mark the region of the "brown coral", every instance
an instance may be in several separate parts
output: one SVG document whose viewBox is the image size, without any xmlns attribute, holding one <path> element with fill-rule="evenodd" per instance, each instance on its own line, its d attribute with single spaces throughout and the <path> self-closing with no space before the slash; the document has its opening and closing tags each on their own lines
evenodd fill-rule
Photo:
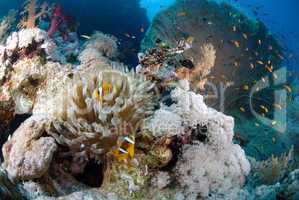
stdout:
<svg viewBox="0 0 299 200">
<path fill-rule="evenodd" d="M 190 81 L 194 89 L 195 88 L 203 90 L 205 85 L 206 79 L 209 74 L 211 70 L 214 66 L 216 58 L 216 51 L 213 46 L 212 44 L 205 44 L 200 48 L 201 58 L 196 64 L 194 68 L 190 69 L 189 69 L 185 67 L 180 68 L 175 72 L 177 72 L 177 76 L 181 79 L 186 79 Z"/>
<path fill-rule="evenodd" d="M 268 159 L 257 164 L 254 169 L 257 173 L 260 178 L 261 178 L 262 182 L 266 184 L 271 185 L 275 183 L 281 179 L 286 173 L 293 170 L 292 162 L 294 159 L 294 148 L 291 148 L 288 153 L 282 154 L 281 156 L 277 157 L 273 155 Z"/>
</svg>

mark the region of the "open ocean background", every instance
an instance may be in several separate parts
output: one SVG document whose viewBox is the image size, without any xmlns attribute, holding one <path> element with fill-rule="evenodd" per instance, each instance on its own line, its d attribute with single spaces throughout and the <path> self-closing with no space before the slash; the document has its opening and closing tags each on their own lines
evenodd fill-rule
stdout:
<svg viewBox="0 0 299 200">
<path fill-rule="evenodd" d="M 123 60 L 128 64 L 135 65 L 137 62 L 136 54 L 139 49 L 140 43 L 146 31 L 155 15 L 162 10 L 173 4 L 176 0 L 111 0 L 107 1 L 101 0 L 51 0 L 46 1 L 50 3 L 59 2 L 63 7 L 64 11 L 80 24 L 79 30 L 80 34 L 90 34 L 95 30 L 99 30 L 114 35 L 119 39 L 121 46 L 121 51 L 126 52 Z M 263 22 L 275 36 L 286 50 L 294 54 L 294 58 L 286 63 L 289 69 L 299 72 L 299 25 L 298 21 L 299 5 L 299 0 L 215 0 L 228 2 L 239 8 L 243 13 L 252 18 L 257 18 Z M 17 9 L 21 8 L 25 1 L 21 0 L 0 0 L 0 16 L 6 15 L 9 9 Z M 126 37 L 126 33 L 136 37 L 135 39 Z M 145 31 L 143 32 L 139 31 L 142 27 Z"/>
</svg>

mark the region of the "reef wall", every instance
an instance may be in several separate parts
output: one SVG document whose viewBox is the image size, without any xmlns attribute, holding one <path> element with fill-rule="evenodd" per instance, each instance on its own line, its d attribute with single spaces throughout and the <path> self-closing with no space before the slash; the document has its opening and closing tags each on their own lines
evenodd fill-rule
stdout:
<svg viewBox="0 0 299 200">
<path fill-rule="evenodd" d="M 195 67 L 202 65 L 201 69 L 206 68 L 206 72 L 201 74 L 199 80 L 193 75 L 197 70 L 191 70 L 188 75 L 194 82 L 193 90 L 200 91 L 204 94 L 207 104 L 226 113 L 230 113 L 238 120 L 236 132 L 240 134 L 239 140 L 244 144 L 249 144 L 253 137 L 260 137 L 253 132 L 267 132 L 279 141 L 283 141 L 274 143 L 270 140 L 257 144 L 253 144 L 254 148 L 249 148 L 250 155 L 258 155 L 262 159 L 269 157 L 274 150 L 278 154 L 286 151 L 291 144 L 287 137 L 282 138 L 276 128 L 278 124 L 273 120 L 265 125 L 256 119 L 256 114 L 269 119 L 273 119 L 275 108 L 282 115 L 288 104 L 289 100 L 279 102 L 275 102 L 274 92 L 280 87 L 290 96 L 293 92 L 290 85 L 293 78 L 292 73 L 288 73 L 283 63 L 287 62 L 288 55 L 273 35 L 262 22 L 248 18 L 238 10 L 229 4 L 212 1 L 202 1 L 189 0 L 185 1 L 178 1 L 167 9 L 159 13 L 154 19 L 152 24 L 143 41 L 143 49 L 153 46 L 158 38 L 170 46 L 175 44 L 178 39 L 191 37 L 194 39 L 192 48 L 183 53 L 183 58 L 192 61 Z M 211 44 L 215 50 L 215 63 L 211 65 L 207 57 L 213 58 L 213 54 L 207 54 L 210 56 L 203 56 L 205 51 L 202 47 L 202 44 Z M 261 146 L 266 144 L 269 149 L 268 153 L 262 154 Z M 203 75 L 206 80 L 204 88 L 202 84 Z M 283 92 L 281 98 L 283 99 Z"/>
</svg>

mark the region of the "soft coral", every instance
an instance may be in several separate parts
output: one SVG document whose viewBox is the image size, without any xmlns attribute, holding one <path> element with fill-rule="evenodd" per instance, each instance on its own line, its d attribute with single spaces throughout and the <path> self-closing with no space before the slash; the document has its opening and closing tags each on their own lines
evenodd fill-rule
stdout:
<svg viewBox="0 0 299 200">
<path fill-rule="evenodd" d="M 40 11 L 38 12 L 36 11 L 38 8 L 36 1 L 37 0 L 30 0 L 25 8 L 25 10 L 21 13 L 23 14 L 27 14 L 21 21 L 18 25 L 19 28 L 35 28 L 36 26 L 36 22 L 43 14 L 47 13 L 47 9 L 48 5 L 45 3 L 40 6 Z"/>
<path fill-rule="evenodd" d="M 59 31 L 62 36 L 63 40 L 67 40 L 68 38 L 67 28 L 65 27 L 63 27 L 63 25 L 68 24 L 70 20 L 70 18 L 64 15 L 63 15 L 61 6 L 60 5 L 56 5 L 52 16 L 50 28 L 49 27 L 48 33 L 49 37 L 53 37 L 56 32 Z"/>
</svg>

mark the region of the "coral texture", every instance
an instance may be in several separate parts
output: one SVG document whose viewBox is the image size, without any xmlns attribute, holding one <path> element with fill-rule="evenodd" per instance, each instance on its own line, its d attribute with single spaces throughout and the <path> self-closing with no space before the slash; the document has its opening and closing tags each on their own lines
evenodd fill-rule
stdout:
<svg viewBox="0 0 299 200">
<path fill-rule="evenodd" d="M 244 152 L 238 144 L 232 144 L 234 123 L 233 118 L 225 115 L 213 109 L 206 106 L 201 95 L 189 91 L 189 83 L 185 80 L 180 83 L 181 86 L 172 91 L 171 97 L 176 103 L 166 108 L 176 116 L 180 116 L 179 122 L 187 135 L 187 129 L 197 130 L 196 136 L 195 143 L 183 147 L 182 159 L 179 160 L 176 167 L 179 182 L 182 186 L 187 188 L 185 193 L 196 194 L 206 198 L 211 193 L 224 193 L 235 187 L 240 187 L 244 184 L 246 175 L 248 175 L 250 170 L 250 165 L 245 156 Z M 163 110 L 157 110 L 154 116 L 159 118 L 153 121 L 159 121 L 159 124 L 168 124 L 168 118 L 160 114 Z M 155 127 L 155 132 L 167 134 L 164 127 Z"/>
<path fill-rule="evenodd" d="M 12 138 L 3 146 L 4 165 L 10 179 L 13 180 L 26 180 L 38 178 L 42 176 L 48 169 L 54 153 L 58 149 L 54 139 L 50 137 L 43 137 L 44 131 L 44 126 L 46 119 L 31 118 L 22 124 L 14 134 Z"/>
<path fill-rule="evenodd" d="M 193 47 L 193 37 L 180 38 L 170 46 L 157 39 L 156 46 L 139 54 L 139 65 L 136 73 L 118 62 L 117 41 L 114 37 L 98 32 L 94 33 L 81 48 L 77 35 L 66 30 L 60 30 L 61 9 L 58 5 L 54 11 L 52 27 L 48 33 L 36 27 L 40 16 L 45 11 L 46 6 L 37 9 L 36 0 L 31 0 L 28 5 L 27 20 L 21 23 L 22 29 L 11 34 L 0 48 L 0 57 L 1 109 L 10 112 L 7 116 L 0 111 L 0 118 L 5 120 L 5 127 L 15 114 L 28 114 L 33 115 L 19 126 L 3 147 L 4 160 L 3 165 L 9 178 L 22 189 L 27 199 L 117 199 L 172 199 L 180 197 L 190 199 L 197 197 L 208 198 L 209 194 L 214 193 L 219 196 L 240 191 L 250 170 L 250 166 L 241 147 L 232 142 L 234 134 L 234 119 L 207 106 L 202 95 L 190 90 L 197 78 L 204 82 L 217 59 L 214 46 L 209 43 L 200 43 L 200 51 L 193 66 L 193 60 L 183 58 L 181 54 Z M 177 69 L 183 66 L 186 68 L 181 75 Z M 62 31 L 62 35 L 54 34 L 55 30 Z"/>
<path fill-rule="evenodd" d="M 177 71 L 177 76 L 181 79 L 185 79 L 189 80 L 192 84 L 193 88 L 198 88 L 202 90 L 204 89 L 205 83 L 207 81 L 207 77 L 210 73 L 212 68 L 214 67 L 216 58 L 216 51 L 213 45 L 211 44 L 204 44 L 200 49 L 200 53 L 201 55 L 198 64 L 197 62 L 193 69 L 189 69 L 185 67 L 179 68 Z"/>
<path fill-rule="evenodd" d="M 36 26 L 37 21 L 41 16 L 47 12 L 47 4 L 45 3 L 40 6 L 40 11 L 38 12 L 36 12 L 38 8 L 37 4 L 37 0 L 28 0 L 26 8 L 22 14 L 25 15 L 24 17 L 18 25 L 19 28 L 22 29 L 26 29 L 35 28 Z"/>
<path fill-rule="evenodd" d="M 85 44 L 84 46 L 84 50 L 79 54 L 78 59 L 81 63 L 81 66 L 85 68 L 90 67 L 94 68 L 95 66 L 100 67 L 104 69 L 108 69 L 111 68 L 108 58 L 112 58 L 116 56 L 117 54 L 117 39 L 112 36 L 107 35 L 100 32 L 96 31 L 91 37 Z"/>
</svg>

